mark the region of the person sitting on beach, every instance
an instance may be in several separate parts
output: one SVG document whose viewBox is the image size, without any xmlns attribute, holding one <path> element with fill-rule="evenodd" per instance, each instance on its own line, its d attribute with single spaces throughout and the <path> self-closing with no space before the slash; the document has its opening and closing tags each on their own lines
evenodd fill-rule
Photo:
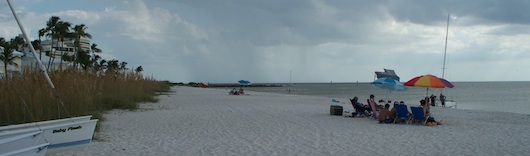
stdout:
<svg viewBox="0 0 530 156">
<path fill-rule="evenodd" d="M 233 88 L 230 92 L 229 90 L 229 95 L 237 95 L 238 93 L 239 92 L 235 89 L 237 88 Z"/>
<path fill-rule="evenodd" d="M 376 107 L 379 109 L 377 110 L 384 108 L 384 105 L 387 104 L 384 99 L 380 99 L 376 105 Z"/>
<path fill-rule="evenodd" d="M 375 96 L 373 94 L 369 96 L 371 98 L 367 99 L 367 104 L 368 104 L 370 109 L 368 110 L 372 113 L 370 114 L 376 114 L 377 112 L 373 112 L 372 109 L 375 109 L 373 110 L 377 111 L 378 104 L 377 104 L 375 100 Z M 372 108 L 372 104 L 374 107 L 374 108 Z"/>
<path fill-rule="evenodd" d="M 238 95 L 244 95 L 244 91 L 242 87 L 241 86 L 237 94 Z"/>
<path fill-rule="evenodd" d="M 396 101 L 393 106 L 394 107 L 390 110 L 389 115 L 389 117 L 394 119 L 397 118 L 397 112 L 396 107 L 399 103 Z"/>
<path fill-rule="evenodd" d="M 428 104 L 427 105 L 425 100 L 420 100 L 420 105 L 424 110 L 424 114 L 426 118 L 427 116 L 427 123 L 432 122 L 436 123 L 436 125 L 441 125 L 441 121 L 439 121 L 437 122 L 431 114 L 430 112 L 430 108 Z"/>
<path fill-rule="evenodd" d="M 365 105 L 360 102 L 358 102 L 358 97 L 355 96 L 352 100 L 351 98 L 350 100 L 355 111 L 356 115 L 365 115 L 369 109 L 369 106 L 367 105 Z"/>
<path fill-rule="evenodd" d="M 384 106 L 386 103 L 384 99 L 381 99 L 376 102 L 375 101 L 375 99 L 373 100 L 375 103 L 374 102 L 374 106 L 375 106 L 377 111 L 378 111 L 383 108 L 384 108 Z M 371 96 L 374 96 L 372 95 L 370 95 L 370 96 L 372 100 L 372 97 Z M 375 96 L 373 97 L 375 98 Z M 370 105 L 370 102 L 369 103 Z"/>
<path fill-rule="evenodd" d="M 430 114 L 430 109 L 429 105 L 427 105 L 425 100 L 420 100 L 420 105 L 424 110 L 424 114 L 425 116 L 429 116 Z"/>
<path fill-rule="evenodd" d="M 351 98 L 350 101 L 354 110 L 357 112 L 362 112 L 360 109 L 362 108 L 358 107 L 358 102 L 359 104 L 358 99 L 359 98 L 355 96 L 352 100 Z"/>
<path fill-rule="evenodd" d="M 378 116 L 379 123 L 392 123 L 393 121 L 393 117 L 392 119 L 389 115 L 390 113 L 389 109 L 390 105 L 389 104 L 385 104 L 384 108 L 382 108 L 379 112 L 379 118 Z"/>
</svg>

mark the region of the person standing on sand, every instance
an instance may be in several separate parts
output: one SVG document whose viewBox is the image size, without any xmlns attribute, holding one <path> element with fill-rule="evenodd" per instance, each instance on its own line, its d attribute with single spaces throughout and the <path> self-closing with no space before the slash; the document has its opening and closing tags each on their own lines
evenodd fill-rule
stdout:
<svg viewBox="0 0 530 156">
<path fill-rule="evenodd" d="M 446 100 L 445 94 L 444 96 L 441 92 L 440 95 L 440 100 L 442 107 L 445 107 L 445 98 Z"/>
<path fill-rule="evenodd" d="M 431 106 L 437 106 L 435 105 L 436 97 L 434 94 L 431 94 L 430 99 Z"/>
</svg>

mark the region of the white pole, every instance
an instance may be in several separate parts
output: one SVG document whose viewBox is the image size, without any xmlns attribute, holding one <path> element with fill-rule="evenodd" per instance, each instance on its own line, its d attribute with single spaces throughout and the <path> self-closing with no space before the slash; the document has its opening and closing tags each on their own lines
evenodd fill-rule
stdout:
<svg viewBox="0 0 530 156">
<path fill-rule="evenodd" d="M 41 61 L 42 60 L 37 59 L 37 54 L 32 44 L 31 43 L 29 38 L 22 24 L 19 20 L 16 14 L 10 1 L 11 0 L 7 0 L 7 2 L 13 14 L 15 19 L 23 34 L 27 44 L 28 44 L 30 49 L 38 63 L 40 68 L 44 75 L 53 92 L 56 93 L 55 88 L 55 87 L 48 74 L 44 66 Z M 56 95 L 57 97 L 57 94 Z"/>
<path fill-rule="evenodd" d="M 442 73 L 442 78 L 444 78 L 445 70 L 446 55 L 447 49 L 448 32 L 448 28 L 449 24 L 450 14 L 448 14 L 447 22 L 446 33 L 445 47 L 444 56 L 443 64 Z"/>
</svg>

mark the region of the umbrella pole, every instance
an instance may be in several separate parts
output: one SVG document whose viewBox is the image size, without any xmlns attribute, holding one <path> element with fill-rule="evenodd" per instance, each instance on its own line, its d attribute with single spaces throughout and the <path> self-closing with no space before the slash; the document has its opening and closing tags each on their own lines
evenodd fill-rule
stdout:
<svg viewBox="0 0 530 156">
<path fill-rule="evenodd" d="M 428 97 L 429 88 L 427 88 L 426 96 L 424 97 Z"/>
</svg>

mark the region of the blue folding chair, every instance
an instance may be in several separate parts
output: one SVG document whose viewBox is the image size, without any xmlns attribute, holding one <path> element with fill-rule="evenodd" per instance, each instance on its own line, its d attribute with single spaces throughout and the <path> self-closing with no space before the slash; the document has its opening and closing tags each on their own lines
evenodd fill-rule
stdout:
<svg viewBox="0 0 530 156">
<path fill-rule="evenodd" d="M 423 124 L 421 125 L 425 125 L 427 121 L 428 117 L 429 116 L 425 116 L 424 109 L 421 107 L 411 107 L 411 110 L 413 115 L 411 121 L 415 122 L 417 121 L 419 121 Z"/>
<path fill-rule="evenodd" d="M 398 105 L 395 105 L 396 109 L 396 119 L 394 121 L 395 124 L 397 121 L 398 120 L 404 120 L 406 124 L 408 124 L 411 118 L 409 115 L 409 112 L 407 108 L 407 105 L 403 105 L 402 104 Z"/>
</svg>

